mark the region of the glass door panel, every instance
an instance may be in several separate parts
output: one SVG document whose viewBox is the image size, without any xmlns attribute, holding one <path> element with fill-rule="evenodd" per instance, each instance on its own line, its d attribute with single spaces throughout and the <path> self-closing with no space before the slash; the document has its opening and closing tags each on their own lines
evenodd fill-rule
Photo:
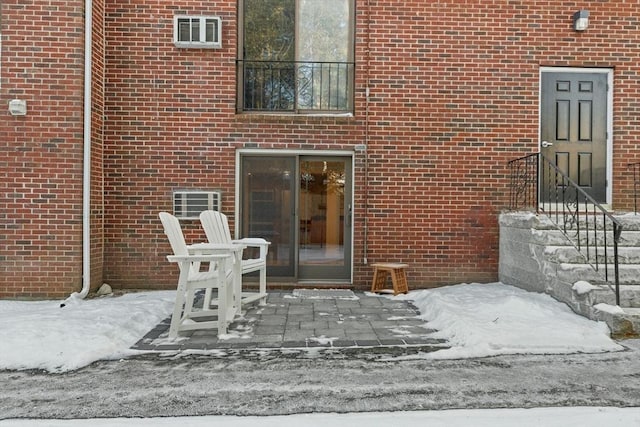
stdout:
<svg viewBox="0 0 640 427">
<path fill-rule="evenodd" d="M 341 280 L 350 278 L 350 246 L 351 209 L 350 186 L 346 185 L 350 176 L 349 159 L 343 158 L 315 158 L 303 157 L 300 161 L 299 197 L 298 202 L 298 220 L 299 228 L 298 253 L 299 279 L 304 280 Z"/>
<path fill-rule="evenodd" d="M 271 242 L 268 254 L 267 270 L 269 275 L 284 277 L 295 275 L 295 236 L 292 218 L 294 214 L 295 180 L 292 184 L 295 175 L 296 159 L 292 157 L 256 157 L 242 157 L 241 210 L 241 237 L 261 237 Z"/>
</svg>

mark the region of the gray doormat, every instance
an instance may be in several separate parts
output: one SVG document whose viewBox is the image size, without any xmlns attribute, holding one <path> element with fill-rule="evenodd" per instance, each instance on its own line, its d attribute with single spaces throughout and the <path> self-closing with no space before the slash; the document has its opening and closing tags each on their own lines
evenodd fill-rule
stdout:
<svg viewBox="0 0 640 427">
<path fill-rule="evenodd" d="M 353 291 L 346 289 L 296 289 L 292 291 L 292 296 L 299 298 L 306 299 L 330 299 L 353 300 L 358 300 L 358 298 Z"/>
</svg>

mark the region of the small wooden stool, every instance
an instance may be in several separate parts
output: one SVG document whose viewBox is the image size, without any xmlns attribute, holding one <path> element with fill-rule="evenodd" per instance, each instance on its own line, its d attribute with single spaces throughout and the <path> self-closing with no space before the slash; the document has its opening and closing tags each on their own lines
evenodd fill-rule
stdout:
<svg viewBox="0 0 640 427">
<path fill-rule="evenodd" d="M 407 293 L 409 289 L 405 271 L 409 264 L 395 263 L 374 263 L 370 265 L 374 268 L 374 273 L 371 290 L 372 293 L 387 292 L 391 292 L 391 289 L 387 289 L 387 280 L 390 275 L 393 287 L 393 294 L 396 295 L 400 293 Z"/>
</svg>

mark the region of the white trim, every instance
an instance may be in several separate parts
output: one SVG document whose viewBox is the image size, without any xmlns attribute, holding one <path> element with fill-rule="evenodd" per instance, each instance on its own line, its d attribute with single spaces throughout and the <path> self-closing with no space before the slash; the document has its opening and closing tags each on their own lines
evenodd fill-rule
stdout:
<svg viewBox="0 0 640 427">
<path fill-rule="evenodd" d="M 239 154 L 252 154 L 275 155 L 288 155 L 311 156 L 336 156 L 353 157 L 354 151 L 352 150 L 307 150 L 285 149 L 270 149 L 248 148 L 242 148 L 237 150 L 238 157 L 239 159 Z"/>
<path fill-rule="evenodd" d="M 606 156 L 607 154 L 606 165 L 607 171 L 606 178 L 607 182 L 606 191 L 606 205 L 612 205 L 613 173 L 613 85 L 614 68 L 566 67 L 555 67 L 545 66 L 539 68 L 539 78 L 538 93 L 539 97 L 538 118 L 538 139 L 541 144 L 541 133 L 540 135 L 542 121 L 541 117 L 542 105 L 542 74 L 551 72 L 558 73 L 598 73 L 607 75 L 607 83 L 608 87 L 607 94 L 607 122 L 606 126 L 607 138 Z"/>
</svg>

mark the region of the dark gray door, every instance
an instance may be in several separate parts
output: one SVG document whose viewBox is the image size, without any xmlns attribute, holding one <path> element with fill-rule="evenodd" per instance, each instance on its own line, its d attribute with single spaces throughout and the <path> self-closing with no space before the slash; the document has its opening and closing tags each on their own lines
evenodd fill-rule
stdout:
<svg viewBox="0 0 640 427">
<path fill-rule="evenodd" d="M 542 73 L 541 127 L 542 153 L 553 162 L 592 197 L 598 202 L 606 203 L 607 126 L 607 73 L 553 72 Z M 544 182 L 540 197 L 547 198 L 544 188 Z"/>
</svg>

